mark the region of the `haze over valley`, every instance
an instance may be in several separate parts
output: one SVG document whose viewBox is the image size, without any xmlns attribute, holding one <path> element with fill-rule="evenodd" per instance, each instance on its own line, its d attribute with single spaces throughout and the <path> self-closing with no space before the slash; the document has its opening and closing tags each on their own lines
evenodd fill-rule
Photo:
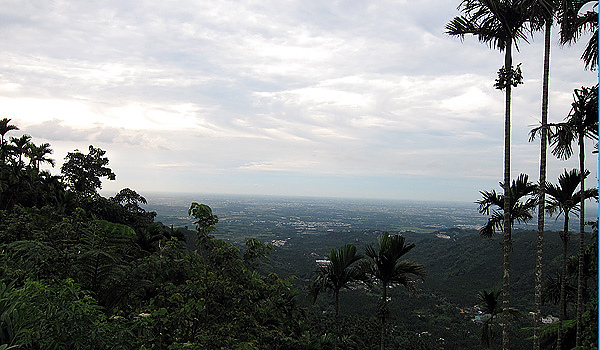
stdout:
<svg viewBox="0 0 600 350">
<path fill-rule="evenodd" d="M 370 199 L 328 198 L 218 194 L 178 194 L 150 193 L 145 195 L 148 201 L 147 210 L 157 212 L 156 220 L 168 225 L 193 227 L 193 219 L 186 214 L 191 202 L 200 202 L 210 205 L 219 221 L 217 234 L 222 237 L 235 236 L 268 238 L 272 237 L 284 237 L 299 234 L 322 234 L 330 232 L 343 232 L 372 230 L 396 232 L 411 231 L 421 233 L 427 233 L 450 228 L 455 228 L 472 230 L 481 228 L 487 221 L 487 216 L 479 213 L 475 203 L 460 202 L 411 201 Z M 563 226 L 563 219 L 547 217 L 546 222 L 546 230 L 559 231 Z M 516 223 L 515 228 L 533 230 L 538 226 L 535 218 L 525 223 Z M 587 209 L 589 216 L 593 217 L 597 211 L 597 206 L 591 202 Z"/>
</svg>

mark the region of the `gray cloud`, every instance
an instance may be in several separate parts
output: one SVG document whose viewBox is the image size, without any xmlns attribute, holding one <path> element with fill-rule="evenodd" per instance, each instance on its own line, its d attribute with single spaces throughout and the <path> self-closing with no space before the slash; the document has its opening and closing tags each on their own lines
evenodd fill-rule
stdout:
<svg viewBox="0 0 600 350">
<path fill-rule="evenodd" d="M 258 181 L 252 174 L 301 174 L 307 176 L 342 174 L 357 178 L 381 175 L 447 177 L 455 179 L 480 177 L 495 186 L 501 175 L 503 131 L 503 94 L 492 86 L 504 56 L 469 37 L 462 42 L 443 33 L 445 24 L 457 13 L 455 1 L 431 0 L 416 2 L 295 1 L 287 2 L 181 1 L 171 2 L 72 1 L 62 2 L 7 2 L 0 10 L 0 55 L 0 104 L 28 133 L 61 144 L 99 143 L 115 156 L 113 168 L 122 167 L 124 181 L 143 175 L 165 184 L 178 182 L 165 190 L 188 186 L 204 175 L 205 181 L 239 181 L 230 187 L 241 189 L 244 175 Z M 539 122 L 542 40 L 538 33 L 530 45 L 522 43 L 514 61 L 523 63 L 525 84 L 514 90 L 513 114 L 514 174 L 524 171 L 536 175 L 537 147 L 528 143 L 528 130 Z M 568 113 L 573 88 L 595 83 L 596 74 L 582 71 L 579 44 L 571 48 L 559 48 L 554 38 L 552 51 L 551 120 L 559 121 Z M 565 164 L 551 162 L 553 174 Z M 475 196 L 480 188 L 475 188 L 465 197 Z M 352 196 L 352 187 L 340 195 Z M 142 185 L 155 189 L 148 179 Z"/>
<path fill-rule="evenodd" d="M 129 130 L 107 127 L 95 126 L 84 128 L 74 128 L 56 119 L 52 119 L 38 124 L 29 125 L 25 128 L 21 128 L 21 131 L 39 138 L 61 142 L 71 142 L 78 143 L 83 141 L 86 142 L 108 144 L 122 144 L 140 146 L 149 144 L 150 140 L 146 134 Z"/>
</svg>

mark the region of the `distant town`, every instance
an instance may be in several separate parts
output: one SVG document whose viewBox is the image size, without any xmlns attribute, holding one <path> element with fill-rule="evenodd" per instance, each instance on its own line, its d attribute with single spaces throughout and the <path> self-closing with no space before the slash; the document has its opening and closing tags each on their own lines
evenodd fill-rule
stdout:
<svg viewBox="0 0 600 350">
<path fill-rule="evenodd" d="M 440 238 L 451 238 L 438 231 L 449 228 L 478 229 L 486 223 L 488 216 L 478 213 L 476 203 L 427 202 L 378 200 L 283 197 L 235 195 L 181 195 L 149 194 L 146 209 L 157 212 L 156 220 L 173 227 L 193 226 L 191 218 L 187 216 L 187 210 L 192 201 L 209 205 L 219 218 L 218 233 L 264 237 L 285 238 L 289 234 L 313 234 L 370 230 L 397 232 L 409 231 L 427 233 L 436 232 Z M 546 219 L 546 226 L 548 230 L 558 231 L 562 229 L 562 220 Z M 515 225 L 517 229 L 532 229 L 536 227 L 536 219 L 527 223 Z"/>
</svg>

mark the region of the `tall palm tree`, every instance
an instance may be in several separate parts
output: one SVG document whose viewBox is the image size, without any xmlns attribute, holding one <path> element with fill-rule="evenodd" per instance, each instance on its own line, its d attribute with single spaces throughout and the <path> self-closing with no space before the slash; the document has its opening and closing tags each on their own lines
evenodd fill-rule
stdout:
<svg viewBox="0 0 600 350">
<path fill-rule="evenodd" d="M 552 152 L 555 156 L 561 159 L 567 159 L 571 157 L 573 153 L 573 143 L 577 142 L 578 146 L 579 160 L 580 188 L 580 195 L 583 196 L 584 192 L 585 154 L 585 138 L 598 141 L 598 85 L 591 88 L 584 87 L 575 90 L 571 110 L 564 123 L 552 124 L 553 129 L 550 136 L 550 145 L 553 147 Z M 582 271 L 584 266 L 583 258 L 585 250 L 585 231 L 584 198 L 581 196 L 579 211 L 579 276 L 583 275 Z M 581 339 L 583 304 L 583 281 L 578 276 L 577 321 L 576 344 L 581 344 Z"/>
<path fill-rule="evenodd" d="M 511 243 L 510 238 L 511 230 L 510 191 L 509 187 L 510 181 L 510 136 L 511 114 L 511 89 L 522 82 L 522 76 L 519 68 L 513 69 L 512 60 L 512 51 L 513 43 L 518 50 L 517 41 L 526 39 L 526 25 L 531 18 L 535 7 L 535 1 L 531 0 L 463 0 L 459 6 L 464 15 L 455 17 L 446 27 L 446 33 L 462 38 L 466 35 L 474 35 L 481 41 L 500 51 L 504 51 L 504 65 L 499 72 L 499 77 L 495 85 L 498 89 L 505 90 L 504 184 L 504 221 L 503 262 L 503 314 L 506 321 L 503 324 L 503 349 L 509 349 L 508 324 L 508 311 L 510 303 L 510 261 Z"/>
<path fill-rule="evenodd" d="M 484 348 L 490 348 L 493 340 L 493 327 L 495 319 L 502 313 L 502 307 L 500 301 L 501 290 L 494 290 L 490 291 L 486 290 L 481 290 L 478 294 L 478 298 L 480 302 L 480 306 L 484 315 L 481 321 L 481 336 L 480 340 L 481 344 Z M 512 308 L 508 311 L 517 319 L 520 315 L 518 310 Z"/>
<path fill-rule="evenodd" d="M 516 222 L 521 223 L 529 221 L 533 218 L 533 212 L 537 203 L 535 196 L 537 192 L 537 185 L 530 182 L 527 174 L 521 174 L 518 178 L 512 181 L 510 188 L 510 199 L 511 217 L 510 228 Z M 498 231 L 502 231 L 505 229 L 504 222 L 504 216 L 502 212 L 504 209 L 505 196 L 496 192 L 495 190 L 489 191 L 480 191 L 483 198 L 475 202 L 479 205 L 478 211 L 483 214 L 490 215 L 487 224 L 480 228 L 480 235 L 486 238 L 490 238 Z M 504 187 L 501 182 L 499 186 Z"/>
<path fill-rule="evenodd" d="M 357 263 L 363 256 L 357 253 L 357 248 L 353 245 L 347 244 L 337 249 L 331 248 L 329 254 L 326 255 L 329 261 L 327 265 L 319 267 L 315 277 L 309 287 L 309 295 L 314 303 L 322 290 L 332 290 L 335 300 L 335 311 L 336 337 L 335 343 L 337 348 L 337 340 L 340 334 L 339 323 L 339 293 L 342 288 L 351 288 L 351 283 L 362 279 L 363 274 Z"/>
<path fill-rule="evenodd" d="M 541 119 L 540 164 L 540 174 L 538 184 L 538 213 L 544 213 L 545 201 L 545 190 L 547 159 L 547 134 L 549 95 L 550 46 L 552 24 L 554 19 L 557 5 L 555 0 L 540 0 L 537 4 L 535 12 L 536 16 L 532 18 L 533 29 L 544 29 L 544 48 L 542 90 Z M 536 245 L 536 260 L 534 302 L 535 306 L 534 319 L 534 350 L 540 350 L 540 336 L 542 293 L 543 246 L 544 236 L 544 215 L 538 215 L 538 231 Z"/>
<path fill-rule="evenodd" d="M 381 320 L 380 339 L 380 349 L 384 350 L 385 325 L 388 312 L 388 302 L 387 291 L 388 287 L 395 285 L 402 285 L 411 291 L 416 288 L 415 283 L 417 278 L 423 279 L 426 275 L 427 271 L 425 266 L 414 262 L 400 259 L 400 258 L 414 248 L 416 244 L 405 244 L 405 238 L 400 235 L 390 236 L 387 232 L 378 237 L 378 250 L 371 245 L 365 247 L 365 254 L 369 259 L 363 263 L 362 269 L 365 273 L 381 283 L 382 295 L 381 301 L 378 313 Z"/>
<path fill-rule="evenodd" d="M 560 307 L 558 331 L 557 344 L 557 349 L 561 349 L 562 343 L 562 322 L 565 317 L 565 284 L 567 269 L 567 254 L 568 242 L 570 237 L 569 228 L 569 215 L 572 210 L 576 210 L 582 206 L 583 200 L 591 198 L 597 197 L 597 189 L 591 189 L 576 193 L 577 188 L 581 182 L 580 174 L 578 169 L 574 169 L 569 172 L 567 170 L 559 176 L 557 185 L 547 182 L 546 185 L 547 194 L 549 197 L 546 209 L 551 215 L 558 211 L 558 216 L 563 215 L 564 219 L 564 228 L 560 235 L 563 244 L 562 269 L 560 295 Z M 584 171 L 583 177 L 589 176 L 589 171 Z"/>
</svg>

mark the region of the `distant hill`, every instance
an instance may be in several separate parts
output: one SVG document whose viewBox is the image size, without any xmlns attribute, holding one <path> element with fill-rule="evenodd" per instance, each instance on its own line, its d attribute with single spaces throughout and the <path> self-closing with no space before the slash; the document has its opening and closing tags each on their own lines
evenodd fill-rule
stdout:
<svg viewBox="0 0 600 350">
<path fill-rule="evenodd" d="M 417 246 L 404 257 L 425 265 L 429 272 L 417 295 L 410 295 L 400 287 L 391 292 L 391 320 L 398 328 L 416 332 L 427 329 L 436 340 L 443 339 L 448 348 L 474 348 L 478 346 L 478 327 L 473 321 L 478 292 L 482 290 L 501 289 L 502 266 L 501 235 L 488 239 L 480 238 L 476 223 L 484 223 L 485 217 L 468 206 L 421 206 L 411 203 L 386 204 L 351 202 L 342 203 L 312 199 L 298 202 L 281 199 L 228 199 L 208 203 L 219 218 L 215 237 L 228 240 L 242 249 L 247 238 L 252 237 L 276 246 L 270 257 L 271 263 L 260 268 L 263 273 L 275 272 L 282 277 L 295 276 L 299 292 L 298 303 L 319 313 L 331 309 L 332 300 L 326 296 L 322 297 L 315 306 L 311 306 L 306 297 L 306 288 L 317 265 L 316 260 L 323 259 L 330 249 L 349 243 L 356 245 L 361 253 L 368 244 L 376 244 L 378 235 L 385 231 L 400 233 Z M 517 228 L 513 233 L 514 244 L 512 258 L 511 303 L 526 315 L 533 309 L 534 274 L 537 231 Z M 377 303 L 378 292 L 376 288 L 371 291 L 360 290 L 343 292 L 340 297 L 340 313 L 346 317 L 372 317 Z M 548 231 L 545 236 L 544 259 L 544 276 L 550 276 L 559 270 L 562 245 L 558 233 Z M 195 232 L 191 220 L 186 218 L 187 208 L 170 206 L 171 215 L 178 215 L 188 228 L 183 230 L 189 249 L 194 249 Z M 517 336 L 515 347 L 528 346 L 525 340 L 530 334 L 523 328 L 532 325 L 526 316 L 515 328 Z M 544 304 L 543 315 L 558 314 L 557 306 Z M 571 240 L 569 255 L 574 255 L 577 236 Z M 551 218 L 549 227 L 556 227 L 556 221 Z"/>
<path fill-rule="evenodd" d="M 405 256 L 407 260 L 412 260 L 427 266 L 429 273 L 421 287 L 418 295 L 410 296 L 402 287 L 390 294 L 400 302 L 391 302 L 392 313 L 396 323 L 408 329 L 418 330 L 428 329 L 459 348 L 478 345 L 478 329 L 471 320 L 474 316 L 472 310 L 461 314 L 461 310 L 470 310 L 478 303 L 477 294 L 482 289 L 501 289 L 502 264 L 501 237 L 486 240 L 480 237 L 477 230 L 466 230 L 451 228 L 428 233 L 403 232 L 408 242 L 417 244 L 415 248 Z M 298 235 L 290 238 L 281 246 L 277 247 L 271 257 L 272 264 L 266 268 L 283 276 L 297 276 L 297 284 L 303 294 L 313 271 L 317 268 L 315 260 L 323 258 L 331 247 L 338 247 L 346 243 L 352 243 L 362 251 L 367 244 L 375 244 L 379 231 L 334 233 L 322 235 Z M 515 230 L 514 235 L 514 248 L 512 258 L 512 304 L 526 315 L 533 309 L 536 231 Z M 373 315 L 377 299 L 362 290 L 342 293 L 341 312 L 350 315 L 361 314 L 365 316 Z M 545 264 L 544 275 L 553 275 L 560 267 L 561 242 L 557 233 L 548 231 L 545 236 L 544 258 Z M 543 315 L 559 313 L 554 305 L 544 305 Z M 521 341 L 531 334 L 519 329 Z M 570 254 L 575 254 L 575 244 L 570 244 Z M 440 232 L 451 237 L 449 239 L 437 237 Z M 526 327 L 529 323 L 526 317 L 521 326 Z M 447 329 L 450 324 L 455 324 L 451 333 Z M 462 329 L 464 333 L 456 333 L 455 329 Z M 326 296 L 322 302 L 328 303 Z"/>
</svg>

